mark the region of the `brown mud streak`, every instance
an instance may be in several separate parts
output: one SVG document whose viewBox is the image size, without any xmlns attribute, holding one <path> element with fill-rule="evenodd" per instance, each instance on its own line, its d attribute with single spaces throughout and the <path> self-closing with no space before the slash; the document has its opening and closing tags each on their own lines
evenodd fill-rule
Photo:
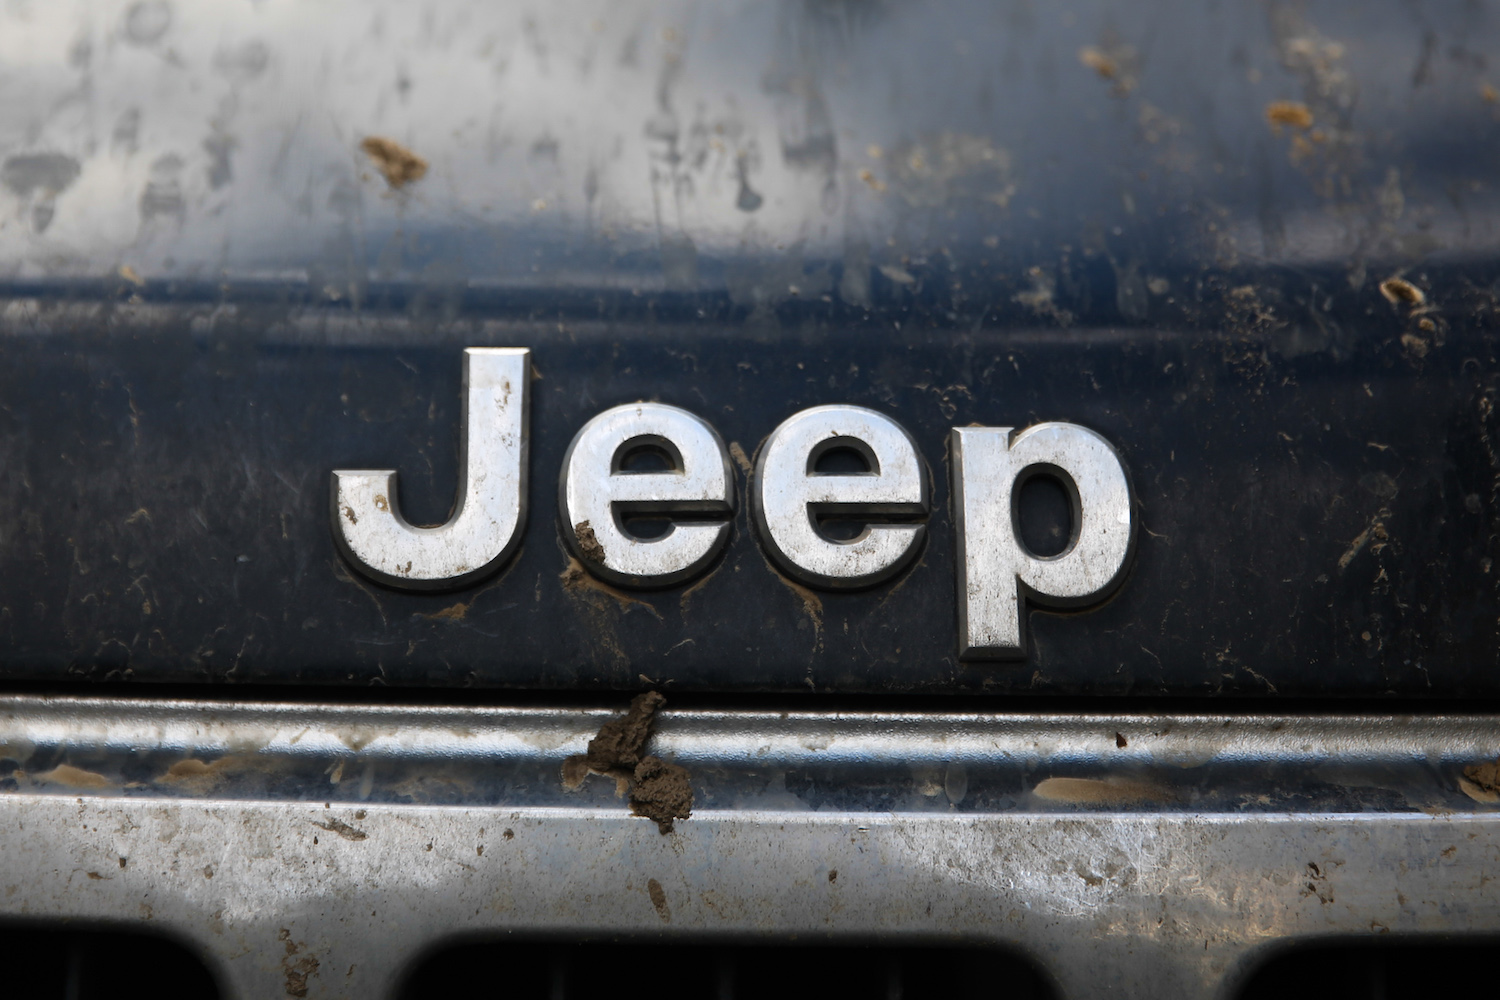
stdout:
<svg viewBox="0 0 1500 1000">
<path fill-rule="evenodd" d="M 714 579 L 727 563 L 729 560 L 719 560 L 712 570 L 704 575 L 700 579 L 684 590 L 679 599 L 679 610 L 684 616 L 688 613 L 692 597 Z"/>
<path fill-rule="evenodd" d="M 660 621 L 662 616 L 651 603 L 632 596 L 592 576 L 575 557 L 569 556 L 567 566 L 558 574 L 565 590 L 574 595 L 587 597 L 589 591 L 609 596 L 619 603 L 622 610 L 632 605 L 638 605 L 648 610 Z"/>
<path fill-rule="evenodd" d="M 820 597 L 810 589 L 798 583 L 787 576 L 762 552 L 762 558 L 766 565 L 781 583 L 796 595 L 802 602 L 804 611 L 813 625 L 814 635 L 814 651 L 822 650 L 823 624 L 823 604 Z"/>
<path fill-rule="evenodd" d="M 89 771 L 65 763 L 57 765 L 53 770 L 34 775 L 35 781 L 57 784 L 76 789 L 99 789 L 111 787 L 114 783 L 104 775 Z"/>
<path fill-rule="evenodd" d="M 301 943 L 292 940 L 289 929 L 282 928 L 277 939 L 285 943 L 285 955 L 282 960 L 281 965 L 285 974 L 285 991 L 288 996 L 302 998 L 308 996 L 309 989 L 307 981 L 309 976 L 316 975 L 319 968 L 319 963 L 316 957 L 309 955 L 294 959 L 301 950 Z"/>
<path fill-rule="evenodd" d="M 1042 780 L 1032 790 L 1034 796 L 1045 801 L 1060 802 L 1078 805 L 1118 805 L 1137 802 L 1167 802 L 1176 798 L 1172 789 L 1139 780 L 1124 778 L 1049 777 Z"/>
<path fill-rule="evenodd" d="M 648 895 L 654 908 L 661 919 L 668 924 L 672 918 L 663 888 L 655 878 L 648 880 L 647 887 Z"/>
<path fill-rule="evenodd" d="M 368 839 L 368 834 L 341 821 L 336 818 L 331 818 L 327 823 L 312 822 L 314 826 L 337 835 L 347 840 L 354 841 L 362 841 Z"/>
<path fill-rule="evenodd" d="M 753 471 L 753 464 L 741 445 L 736 440 L 729 443 L 729 450 L 731 457 L 736 464 L 747 477 L 751 475 Z"/>
</svg>

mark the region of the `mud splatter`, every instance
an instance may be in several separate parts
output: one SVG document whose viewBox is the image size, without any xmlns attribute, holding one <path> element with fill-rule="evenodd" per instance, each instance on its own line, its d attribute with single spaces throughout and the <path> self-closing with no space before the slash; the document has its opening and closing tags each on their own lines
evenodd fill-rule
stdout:
<svg viewBox="0 0 1500 1000">
<path fill-rule="evenodd" d="M 393 190 L 398 190 L 421 179 L 428 171 L 428 162 L 409 148 L 387 138 L 372 136 L 361 141 L 360 148 L 369 158 Z"/>
<path fill-rule="evenodd" d="M 606 553 L 588 519 L 577 523 L 574 527 L 575 534 L 581 554 L 589 561 L 598 564 L 604 564 L 606 560 Z"/>
<path fill-rule="evenodd" d="M 1306 104 L 1298 101 L 1281 100 L 1269 103 L 1265 110 L 1266 119 L 1273 129 L 1278 129 L 1283 126 L 1301 130 L 1309 129 L 1313 125 L 1314 119 L 1311 111 Z"/>
</svg>

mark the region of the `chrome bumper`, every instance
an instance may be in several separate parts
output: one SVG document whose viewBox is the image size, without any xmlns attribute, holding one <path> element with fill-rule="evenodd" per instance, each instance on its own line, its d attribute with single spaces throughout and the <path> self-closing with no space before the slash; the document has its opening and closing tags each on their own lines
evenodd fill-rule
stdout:
<svg viewBox="0 0 1500 1000">
<path fill-rule="evenodd" d="M 613 781 L 596 776 L 569 792 L 561 767 L 614 712 L 606 709 L 352 706 L 18 696 L 0 699 L 0 756 L 13 771 L 0 798 L 0 920 L 126 925 L 174 936 L 201 954 L 234 999 L 284 996 L 290 971 L 310 969 L 308 997 L 385 997 L 416 960 L 447 941 L 495 935 L 646 935 L 659 940 L 893 940 L 1003 945 L 1029 956 L 1068 1000 L 1107 995 L 1226 996 L 1270 949 L 1295 941 L 1348 936 L 1500 933 L 1500 805 L 1462 771 L 1500 756 L 1500 716 L 1035 714 L 666 710 L 650 750 L 692 771 L 696 809 L 669 834 L 630 814 Z"/>
</svg>

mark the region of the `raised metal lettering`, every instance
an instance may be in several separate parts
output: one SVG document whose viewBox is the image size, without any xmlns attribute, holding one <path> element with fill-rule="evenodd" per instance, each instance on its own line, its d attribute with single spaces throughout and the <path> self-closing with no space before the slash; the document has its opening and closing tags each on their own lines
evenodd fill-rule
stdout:
<svg viewBox="0 0 1500 1000">
<path fill-rule="evenodd" d="M 611 582 L 628 586 L 667 586 L 687 579 L 704 569 L 724 546 L 731 530 L 728 521 L 673 521 L 663 536 L 639 539 L 627 530 L 623 518 L 630 513 L 669 515 L 729 515 L 733 509 L 733 483 L 729 455 L 720 435 L 707 423 L 688 411 L 664 404 L 638 403 L 612 408 L 591 419 L 575 436 L 564 459 L 559 485 L 559 504 L 564 538 L 572 552 L 591 572 Z M 636 472 L 623 468 L 626 458 L 639 448 L 649 448 L 667 456 L 666 471 Z"/>
<path fill-rule="evenodd" d="M 398 473 L 394 470 L 333 471 L 331 493 L 334 536 L 342 552 L 361 572 L 381 582 L 405 589 L 440 589 L 460 586 L 490 573 L 509 558 L 519 543 L 525 514 L 528 456 L 530 350 L 505 348 L 467 348 L 463 360 L 463 395 L 457 500 L 449 522 L 435 527 L 412 526 L 401 515 L 397 499 Z"/>
<path fill-rule="evenodd" d="M 1039 604 L 1059 608 L 1083 606 L 1103 599 L 1121 582 L 1135 542 L 1131 487 L 1123 462 L 1105 438 L 1081 426 L 1056 422 L 1039 424 L 1017 433 L 1011 428 L 955 428 L 951 434 L 952 484 L 958 535 L 957 583 L 960 655 L 968 659 L 1012 659 L 1025 657 L 1024 602 L 1029 598 Z M 1053 474 L 1073 495 L 1073 538 L 1056 557 L 1038 557 L 1024 547 L 1015 524 L 1014 496 L 1029 475 Z"/>
<path fill-rule="evenodd" d="M 868 524 L 858 536 L 847 541 L 831 539 L 817 527 L 818 515 L 852 518 L 927 515 L 929 508 L 928 483 L 914 442 L 899 424 L 878 412 L 855 406 L 819 406 L 799 412 L 781 424 L 764 443 L 757 465 L 752 507 L 758 531 L 769 555 L 783 571 L 811 585 L 828 588 L 853 588 L 874 584 L 898 572 L 917 554 L 926 525 L 910 523 Z M 849 448 L 863 457 L 870 470 L 862 473 L 816 473 L 817 460 L 833 448 Z"/>
</svg>

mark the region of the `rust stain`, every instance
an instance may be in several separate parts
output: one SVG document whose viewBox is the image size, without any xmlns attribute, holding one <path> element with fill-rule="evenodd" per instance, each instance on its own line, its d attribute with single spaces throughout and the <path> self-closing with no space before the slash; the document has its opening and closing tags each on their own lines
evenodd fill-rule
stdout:
<svg viewBox="0 0 1500 1000">
<path fill-rule="evenodd" d="M 410 149 L 390 139 L 371 135 L 361 142 L 360 149 L 368 156 L 392 189 L 398 190 L 409 184 L 419 180 L 426 174 L 429 165 L 427 161 Z"/>
</svg>

